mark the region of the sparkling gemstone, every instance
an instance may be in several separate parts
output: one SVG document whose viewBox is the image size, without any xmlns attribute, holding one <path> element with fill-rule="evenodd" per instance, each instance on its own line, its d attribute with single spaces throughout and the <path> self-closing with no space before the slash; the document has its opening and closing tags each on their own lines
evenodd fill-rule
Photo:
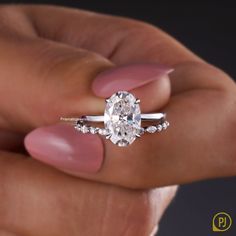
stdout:
<svg viewBox="0 0 236 236">
<path fill-rule="evenodd" d="M 96 134 L 97 133 L 97 129 L 94 127 L 90 127 L 89 130 L 91 134 Z"/>
<path fill-rule="evenodd" d="M 79 131 L 81 130 L 82 124 L 78 123 L 75 125 L 75 129 Z"/>
<path fill-rule="evenodd" d="M 157 130 L 158 132 L 162 131 L 162 125 L 158 124 L 160 125 L 157 125 Z"/>
<path fill-rule="evenodd" d="M 147 127 L 146 131 L 149 133 L 155 133 L 157 131 L 157 127 L 155 126 L 151 126 Z"/>
<path fill-rule="evenodd" d="M 101 135 L 108 135 L 108 131 L 106 129 L 102 129 L 102 128 L 98 130 L 98 133 Z"/>
<path fill-rule="evenodd" d="M 89 132 L 89 127 L 85 125 L 83 125 L 80 129 L 81 132 L 84 133 L 84 134 Z"/>
<path fill-rule="evenodd" d="M 81 130 L 81 126 L 80 125 L 76 125 L 75 128 L 76 130 L 80 131 Z"/>
<path fill-rule="evenodd" d="M 165 121 L 162 125 L 163 130 L 167 129 L 168 125 L 167 121 L 166 123 Z"/>
<path fill-rule="evenodd" d="M 121 91 L 112 95 L 107 101 L 104 114 L 104 126 L 108 131 L 110 135 L 110 140 L 115 144 L 119 146 L 126 146 L 132 143 L 140 133 L 141 125 L 141 114 L 140 107 L 136 99 L 132 94 L 125 91 Z"/>
</svg>

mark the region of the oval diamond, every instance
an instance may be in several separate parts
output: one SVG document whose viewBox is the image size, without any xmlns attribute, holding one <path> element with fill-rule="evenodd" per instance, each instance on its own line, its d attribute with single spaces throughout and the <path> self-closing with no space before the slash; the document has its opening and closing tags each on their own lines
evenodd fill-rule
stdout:
<svg viewBox="0 0 236 236">
<path fill-rule="evenodd" d="M 109 137 L 111 141 L 119 146 L 126 146 L 132 143 L 140 133 L 141 125 L 141 113 L 140 109 L 139 102 L 132 94 L 125 91 L 121 91 L 114 94 L 108 99 L 106 101 L 106 105 L 104 115 L 104 124 L 105 128 L 109 131 Z"/>
</svg>

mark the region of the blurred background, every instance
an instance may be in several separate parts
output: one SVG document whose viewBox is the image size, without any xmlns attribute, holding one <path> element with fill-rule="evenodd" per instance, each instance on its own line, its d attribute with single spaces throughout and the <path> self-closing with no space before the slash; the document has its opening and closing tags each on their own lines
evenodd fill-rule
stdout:
<svg viewBox="0 0 236 236">
<path fill-rule="evenodd" d="M 1 3 L 48 3 L 80 8 L 111 14 L 135 18 L 149 22 L 161 28 L 169 33 L 206 60 L 221 68 L 230 74 L 234 78 L 236 78 L 236 45 L 236 7 L 233 2 L 221 1 L 157 1 L 120 1 L 116 0 L 108 1 L 96 0 L 98 1 L 86 0 L 67 0 L 59 1 L 1 1 Z M 215 235 L 236 236 L 236 178 L 227 178 L 229 179 L 213 180 L 181 186 L 178 194 L 166 213 L 161 223 L 158 236 L 171 236 L 175 235 L 182 236 L 210 236 Z M 230 214 L 235 222 L 229 231 L 222 233 L 216 233 L 212 231 L 212 219 L 215 214 L 222 211 Z"/>
</svg>

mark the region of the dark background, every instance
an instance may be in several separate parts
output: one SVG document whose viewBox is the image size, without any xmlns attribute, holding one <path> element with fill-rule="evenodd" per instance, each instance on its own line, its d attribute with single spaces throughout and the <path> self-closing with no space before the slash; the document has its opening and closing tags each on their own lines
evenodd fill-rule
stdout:
<svg viewBox="0 0 236 236">
<path fill-rule="evenodd" d="M 105 1 L 99 0 L 95 1 L 83 0 L 75 1 L 64 0 L 66 1 L 0 1 L 3 3 L 19 3 L 23 2 L 27 3 L 47 3 L 64 5 L 92 10 L 112 14 L 126 16 L 147 21 L 160 27 L 175 37 L 205 59 L 223 69 L 236 79 L 236 66 L 235 62 L 236 50 L 236 6 L 232 3 L 225 1 L 160 1 L 119 1 L 115 0 Z M 215 235 L 236 236 L 236 177 L 230 179 L 226 179 L 207 181 L 186 185 L 181 187 L 177 196 L 169 208 L 161 222 L 159 236 L 210 236 Z M 231 214 L 235 222 L 230 231 L 223 233 L 213 233 L 211 229 L 211 223 L 214 213 L 225 211 Z"/>
</svg>

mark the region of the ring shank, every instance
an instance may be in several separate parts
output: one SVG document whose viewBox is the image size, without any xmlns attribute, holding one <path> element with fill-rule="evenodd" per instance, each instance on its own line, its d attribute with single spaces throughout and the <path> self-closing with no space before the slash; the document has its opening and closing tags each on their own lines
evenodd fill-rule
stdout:
<svg viewBox="0 0 236 236">
<path fill-rule="evenodd" d="M 141 114 L 141 120 L 144 121 L 155 121 L 159 120 L 164 119 L 166 115 L 163 113 L 152 113 L 150 114 Z M 82 120 L 90 122 L 104 122 L 104 116 L 84 116 L 83 115 Z"/>
<path fill-rule="evenodd" d="M 96 122 L 104 122 L 104 116 L 92 115 L 88 116 L 83 116 L 79 118 L 61 118 L 62 121 L 69 122 L 74 122 L 72 123 L 79 121 Z M 141 114 L 141 120 L 144 121 L 159 121 L 165 119 L 166 115 L 165 113 L 151 113 L 147 114 Z"/>
<path fill-rule="evenodd" d="M 147 114 L 141 114 L 141 120 L 144 121 L 158 121 L 166 118 L 166 114 L 164 113 L 151 113 Z"/>
</svg>

